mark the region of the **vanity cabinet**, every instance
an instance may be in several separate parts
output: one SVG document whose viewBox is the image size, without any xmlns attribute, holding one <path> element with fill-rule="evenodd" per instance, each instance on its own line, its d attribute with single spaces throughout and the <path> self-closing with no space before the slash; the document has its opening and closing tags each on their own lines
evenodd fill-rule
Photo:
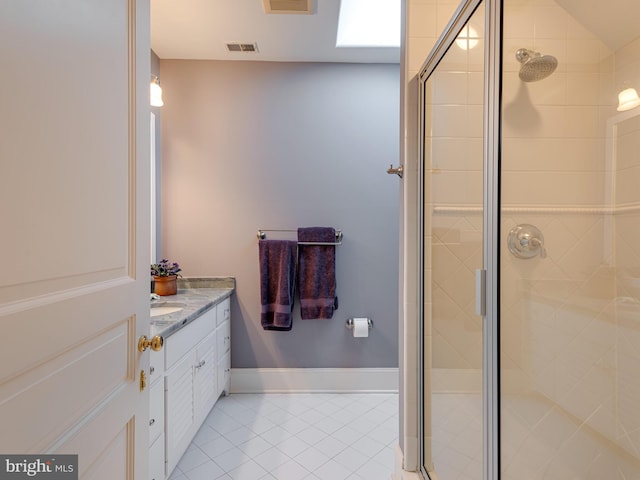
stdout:
<svg viewBox="0 0 640 480">
<path fill-rule="evenodd" d="M 164 355 L 162 351 L 157 352 L 151 349 L 149 373 L 148 379 L 150 387 L 149 399 L 150 403 L 149 414 L 149 478 L 152 480 L 164 480 L 165 476 L 165 457 L 164 424 L 165 415 L 163 371 L 164 373 Z"/>
<path fill-rule="evenodd" d="M 217 396 L 223 393 L 228 395 L 229 391 L 230 369 L 230 300 L 227 299 L 217 305 L 217 326 L 216 330 L 217 344 Z"/>
<path fill-rule="evenodd" d="M 191 441 L 196 419 L 193 399 L 194 381 L 194 366 L 196 362 L 196 354 L 194 350 L 186 355 L 168 370 L 165 378 L 166 398 L 166 452 L 167 474 L 173 470 Z"/>
<path fill-rule="evenodd" d="M 214 405 L 222 390 L 228 391 L 228 361 L 230 337 L 229 328 L 230 323 L 229 302 L 228 297 L 167 338 L 164 345 L 164 449 L 166 460 L 163 479 L 170 475 Z M 222 380 L 217 379 L 221 374 Z"/>
</svg>

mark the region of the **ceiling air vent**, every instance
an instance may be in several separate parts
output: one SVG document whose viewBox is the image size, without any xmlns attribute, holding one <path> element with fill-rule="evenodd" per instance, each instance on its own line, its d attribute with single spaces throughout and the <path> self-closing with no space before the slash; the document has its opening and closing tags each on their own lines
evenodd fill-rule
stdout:
<svg viewBox="0 0 640 480">
<path fill-rule="evenodd" d="M 258 52 L 257 43 L 248 43 L 232 42 L 225 43 L 229 52 Z"/>
<path fill-rule="evenodd" d="M 263 0 L 264 11 L 268 14 L 314 14 L 314 0 Z"/>
</svg>

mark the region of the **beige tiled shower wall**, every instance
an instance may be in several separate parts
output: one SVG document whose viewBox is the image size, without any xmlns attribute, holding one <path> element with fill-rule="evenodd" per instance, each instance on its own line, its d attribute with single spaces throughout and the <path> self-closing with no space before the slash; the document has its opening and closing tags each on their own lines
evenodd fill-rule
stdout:
<svg viewBox="0 0 640 480">
<path fill-rule="evenodd" d="M 551 0 L 508 1 L 504 8 L 502 163 L 501 315 L 503 391 L 514 393 L 535 393 L 552 402 L 574 403 L 568 399 L 585 377 L 581 355 L 586 343 L 594 338 L 596 324 L 606 325 L 608 316 L 603 310 L 613 293 L 613 269 L 611 251 L 605 249 L 606 229 L 611 227 L 611 218 L 604 210 L 611 204 L 605 187 L 610 176 L 605 159 L 606 119 L 614 112 L 612 96 L 613 54 L 605 45 Z M 546 258 L 518 259 L 509 253 L 506 242 L 508 231 L 517 224 L 533 224 L 541 230 L 545 238 Z M 518 76 L 520 65 L 514 55 L 520 47 L 555 56 L 558 60 L 558 68 L 551 76 L 538 82 L 524 83 Z"/>
<path fill-rule="evenodd" d="M 473 48 L 465 49 L 456 44 L 446 53 L 427 85 L 430 95 L 425 122 L 429 125 L 430 140 L 425 157 L 427 178 L 425 192 L 426 249 L 430 244 L 431 254 L 431 286 L 431 309 L 424 312 L 431 317 L 431 358 L 433 371 L 432 386 L 434 392 L 480 390 L 482 359 L 482 320 L 475 312 L 475 270 L 482 267 L 483 135 L 484 35 L 484 9 L 482 5 L 469 21 L 474 43 Z"/>
<path fill-rule="evenodd" d="M 640 328 L 638 324 L 640 309 L 640 214 L 638 210 L 640 203 L 640 115 L 619 123 L 617 133 L 616 178 L 615 201 L 619 210 L 615 218 L 616 300 L 614 303 L 616 323 L 615 341 L 616 349 L 615 364 L 617 368 L 613 387 L 615 394 L 614 411 L 616 423 L 608 432 L 609 436 L 638 458 L 640 450 L 640 416 L 637 411 L 640 400 L 640 389 L 638 385 L 638 373 L 640 369 Z M 640 54 L 640 42 L 635 42 L 635 51 Z M 636 72 L 640 72 L 640 66 L 636 59 Z M 627 66 L 629 62 L 620 62 Z"/>
<path fill-rule="evenodd" d="M 570 444 L 578 431 L 588 432 L 613 442 L 637 458 L 640 447 L 640 417 L 636 411 L 640 396 L 634 374 L 640 366 L 638 353 L 640 334 L 625 312 L 638 313 L 638 305 L 633 303 L 640 290 L 628 292 L 622 288 L 624 274 L 638 265 L 638 214 L 622 207 L 640 206 L 640 163 L 637 152 L 640 144 L 637 125 L 620 141 L 616 157 L 605 139 L 610 130 L 609 122 L 616 114 L 616 93 L 631 76 L 638 82 L 638 45 L 628 45 L 615 53 L 554 2 L 538 1 L 506 1 L 503 119 L 501 316 L 503 393 L 528 400 L 504 403 L 520 418 L 526 418 L 527 433 L 504 430 L 505 441 L 518 444 L 528 436 L 546 442 L 550 459 L 561 444 Z M 515 224 L 532 223 L 544 233 L 547 258 L 515 259 L 506 248 L 506 234 Z M 514 51 L 522 46 L 558 57 L 558 70 L 546 80 L 528 84 L 519 81 Z M 566 415 L 569 421 L 551 435 L 542 431 L 541 420 L 552 412 Z M 505 451 L 504 463 L 522 468 L 528 454 L 524 448 Z M 515 476 L 519 469 L 510 468 Z"/>
<path fill-rule="evenodd" d="M 473 271 L 481 265 L 481 239 L 482 217 L 480 212 L 471 215 L 442 211 L 434 214 L 434 207 L 457 205 L 480 205 L 482 200 L 482 155 L 483 39 L 474 49 L 468 51 L 452 48 L 431 79 L 429 117 L 439 119 L 431 125 L 433 138 L 427 146 L 434 161 L 426 175 L 429 186 L 425 195 L 425 245 L 427 269 L 425 276 L 428 285 L 424 294 L 425 330 L 425 344 L 431 346 L 430 360 L 435 368 L 444 370 L 477 371 L 481 368 L 481 321 L 474 313 Z M 418 74 L 429 53 L 459 5 L 457 0 L 406 0 L 408 14 L 406 52 L 407 86 L 406 127 L 406 167 L 417 170 L 418 165 L 417 108 Z M 482 19 L 477 29 L 481 38 L 484 25 Z M 446 377 L 439 376 L 439 383 L 446 382 Z"/>
<path fill-rule="evenodd" d="M 503 450 L 503 465 L 517 479 L 531 454 L 526 445 L 544 445 L 546 454 L 536 458 L 545 462 L 554 457 L 561 465 L 560 444 L 586 451 L 575 445 L 578 430 L 610 441 L 630 453 L 633 463 L 640 459 L 640 390 L 636 376 L 640 368 L 640 329 L 637 320 L 640 309 L 640 215 L 634 208 L 640 207 L 640 121 L 627 121 L 619 127 L 616 162 L 607 144 L 608 121 L 616 115 L 617 92 L 630 85 L 640 90 L 640 39 L 613 51 L 553 0 L 505 0 L 504 39 L 501 262 L 502 384 L 505 408 L 519 420 L 517 431 L 508 420 L 504 425 L 503 438 L 511 447 Z M 433 366 L 454 370 L 476 368 L 478 325 L 469 321 L 473 290 L 469 287 L 473 265 L 468 262 L 481 247 L 477 213 L 427 215 L 425 244 L 430 254 L 425 280 L 433 280 L 434 292 L 425 292 L 425 313 L 435 312 L 424 339 L 427 345 L 433 344 Z M 471 71 L 453 70 L 432 80 L 449 106 L 436 116 L 441 120 L 430 148 L 434 159 L 449 157 L 453 161 L 430 172 L 435 196 L 449 206 L 475 204 L 479 187 L 470 154 L 480 125 L 469 123 L 454 106 L 465 86 L 467 99 L 477 98 Z M 407 0 L 405 139 L 405 168 L 417 173 L 417 72 L 459 2 Z M 506 234 L 513 226 L 527 222 L 540 228 L 545 238 L 546 258 L 517 259 L 506 250 Z M 537 83 L 523 83 L 518 77 L 519 63 L 515 60 L 516 49 L 524 47 L 557 57 L 560 66 L 553 75 Z M 550 435 L 543 431 L 551 412 L 570 419 Z M 426 212 L 433 211 L 432 196 L 427 196 Z M 455 289 L 458 300 L 453 303 L 447 289 Z M 446 129 L 460 128 L 451 140 Z M 434 112 L 440 108 L 434 96 Z"/>
</svg>

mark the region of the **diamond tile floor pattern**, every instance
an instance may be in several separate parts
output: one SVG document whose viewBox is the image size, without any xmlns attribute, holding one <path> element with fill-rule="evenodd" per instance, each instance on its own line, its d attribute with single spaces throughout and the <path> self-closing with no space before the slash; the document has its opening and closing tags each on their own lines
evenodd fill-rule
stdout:
<svg viewBox="0 0 640 480">
<path fill-rule="evenodd" d="M 398 394 L 235 394 L 219 399 L 172 474 L 169 480 L 389 480 L 393 471 L 394 448 L 398 441 Z"/>
</svg>

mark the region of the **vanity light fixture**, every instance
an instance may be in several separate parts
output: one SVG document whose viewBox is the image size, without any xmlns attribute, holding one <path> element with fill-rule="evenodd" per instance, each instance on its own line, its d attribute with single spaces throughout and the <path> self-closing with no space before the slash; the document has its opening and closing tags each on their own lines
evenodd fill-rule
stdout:
<svg viewBox="0 0 640 480">
<path fill-rule="evenodd" d="M 156 107 L 160 107 L 164 105 L 162 98 L 162 89 L 159 83 L 159 78 L 153 74 L 150 85 L 150 105 Z"/>
<path fill-rule="evenodd" d="M 640 106 L 640 98 L 635 88 L 627 88 L 618 93 L 618 99 L 619 103 L 616 111 L 626 111 L 634 108 Z"/>
</svg>

